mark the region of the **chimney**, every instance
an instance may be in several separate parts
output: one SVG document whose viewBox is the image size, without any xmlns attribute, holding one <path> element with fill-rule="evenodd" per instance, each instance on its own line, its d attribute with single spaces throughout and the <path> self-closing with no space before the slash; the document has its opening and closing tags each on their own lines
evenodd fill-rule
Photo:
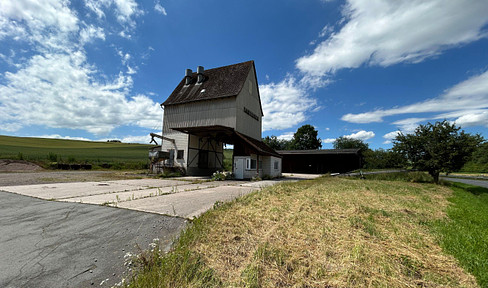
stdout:
<svg viewBox="0 0 488 288">
<path fill-rule="evenodd" d="M 197 69 L 197 83 L 202 83 L 204 79 L 204 74 L 203 76 L 204 68 L 203 66 L 198 66 Z"/>
<path fill-rule="evenodd" d="M 192 70 L 190 69 L 186 69 L 185 74 L 185 85 L 189 85 L 191 82 Z"/>
</svg>

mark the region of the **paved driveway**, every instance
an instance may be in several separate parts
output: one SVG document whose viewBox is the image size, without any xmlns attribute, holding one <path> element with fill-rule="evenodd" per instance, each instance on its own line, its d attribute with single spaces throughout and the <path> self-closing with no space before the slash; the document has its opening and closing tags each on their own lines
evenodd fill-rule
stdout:
<svg viewBox="0 0 488 288">
<path fill-rule="evenodd" d="M 128 252 L 137 253 L 136 244 L 146 250 L 154 238 L 159 238 L 166 248 L 185 226 L 186 220 L 180 218 L 107 207 L 48 201 L 11 193 L 0 192 L 0 287 L 89 287 L 93 285 L 97 287 L 109 287 L 122 280 L 124 269 L 124 255 Z"/>
<path fill-rule="evenodd" d="M 478 186 L 486 188 L 488 188 L 488 180 L 484 180 L 468 179 L 452 177 L 441 177 L 442 180 L 456 182 Z"/>
</svg>

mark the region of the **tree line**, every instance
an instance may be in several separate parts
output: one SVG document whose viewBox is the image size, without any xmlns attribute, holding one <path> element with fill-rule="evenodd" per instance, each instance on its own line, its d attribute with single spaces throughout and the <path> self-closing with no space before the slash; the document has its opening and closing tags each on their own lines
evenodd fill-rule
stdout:
<svg viewBox="0 0 488 288">
<path fill-rule="evenodd" d="M 431 123 L 418 126 L 413 133 L 409 134 L 398 133 L 393 142 L 393 148 L 371 150 L 368 144 L 361 140 L 342 136 L 336 139 L 333 143 L 334 149 L 359 149 L 364 169 L 404 168 L 410 168 L 428 172 L 437 184 L 440 173 L 449 173 L 461 170 L 472 172 L 488 172 L 488 143 L 478 134 L 473 135 L 465 132 L 454 124 L 445 120 L 441 122 Z M 321 140 L 318 136 L 318 131 L 312 126 L 308 124 L 299 128 L 291 140 L 279 139 L 275 136 L 267 136 L 263 140 L 267 145 L 276 150 L 313 150 L 322 148 Z"/>
</svg>

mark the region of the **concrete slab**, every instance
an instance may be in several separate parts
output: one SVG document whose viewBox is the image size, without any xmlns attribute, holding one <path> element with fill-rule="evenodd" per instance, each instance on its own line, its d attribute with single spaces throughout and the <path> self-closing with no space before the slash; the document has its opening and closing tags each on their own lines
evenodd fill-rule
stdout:
<svg viewBox="0 0 488 288">
<path fill-rule="evenodd" d="M 137 246 L 147 250 L 154 238 L 159 238 L 164 248 L 168 249 L 171 242 L 186 225 L 184 219 L 134 211 L 105 207 L 43 200 L 11 193 L 0 192 L 0 253 L 2 261 L 0 261 L 0 287 L 110 287 L 121 281 L 125 271 L 124 256 L 128 252 L 139 253 Z"/>
<path fill-rule="evenodd" d="M 78 197 L 74 197 L 70 198 L 60 199 L 61 201 L 94 204 L 98 204 L 100 205 L 105 204 L 113 206 L 118 206 L 118 203 L 135 200 L 143 198 L 153 197 L 189 191 L 211 187 L 214 187 L 212 183 L 208 183 L 194 184 L 190 184 L 175 186 L 167 187 L 155 188 L 140 190 L 135 190 L 124 192 L 119 192 Z"/>
<path fill-rule="evenodd" d="M 56 183 L 48 184 L 12 186 L 0 187 L 0 190 L 45 199 L 58 200 L 62 199 L 77 198 L 83 196 L 87 196 L 140 190 L 147 189 L 151 187 L 169 187 L 188 184 L 188 182 L 175 180 L 145 179 L 136 179 L 134 180 L 119 180 L 99 182 Z"/>
<path fill-rule="evenodd" d="M 221 186 L 219 187 L 209 188 L 172 194 L 118 203 L 117 207 L 168 215 L 181 216 L 179 217 L 190 218 L 197 217 L 212 207 L 218 201 L 228 201 L 255 191 L 257 189 L 253 187 L 229 186 Z"/>
</svg>

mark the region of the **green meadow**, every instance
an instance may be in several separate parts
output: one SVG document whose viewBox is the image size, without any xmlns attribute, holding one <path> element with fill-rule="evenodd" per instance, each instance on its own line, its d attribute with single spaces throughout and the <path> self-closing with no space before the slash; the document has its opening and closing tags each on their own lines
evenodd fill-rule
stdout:
<svg viewBox="0 0 488 288">
<path fill-rule="evenodd" d="M 98 142 L 71 140 L 39 138 L 0 136 L 0 159 L 7 159 L 24 160 L 36 163 L 47 168 L 52 162 L 67 163 L 84 163 L 91 164 L 96 168 L 103 166 L 119 169 L 144 169 L 148 164 L 148 149 L 153 145 L 141 144 L 135 144 L 111 142 Z"/>
</svg>

